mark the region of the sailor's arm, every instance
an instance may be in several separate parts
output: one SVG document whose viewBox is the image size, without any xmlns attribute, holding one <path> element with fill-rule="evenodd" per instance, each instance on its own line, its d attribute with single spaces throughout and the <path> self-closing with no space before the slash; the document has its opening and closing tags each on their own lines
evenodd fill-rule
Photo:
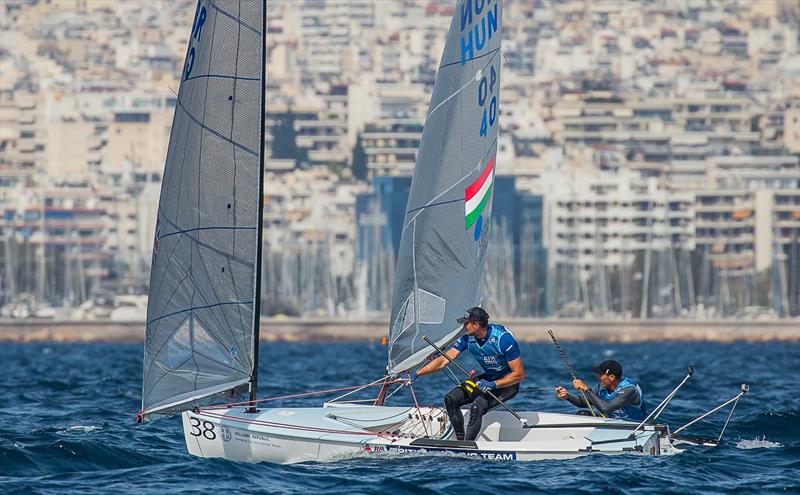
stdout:
<svg viewBox="0 0 800 495">
<path fill-rule="evenodd" d="M 511 386 L 524 380 L 525 376 L 524 366 L 520 357 L 513 360 L 508 362 L 509 367 L 511 368 L 511 372 L 499 379 L 495 380 L 496 388 L 501 388 Z"/>
<path fill-rule="evenodd" d="M 558 397 L 569 402 L 573 405 L 578 408 L 586 408 L 586 403 L 582 397 L 578 397 L 568 393 L 566 391 L 563 387 L 558 387 L 556 390 Z M 563 390 L 563 394 L 559 394 L 559 389 Z"/>
<path fill-rule="evenodd" d="M 418 377 L 437 372 L 444 368 L 449 362 L 444 356 L 439 356 L 415 372 Z M 446 356 L 453 360 L 461 353 L 457 348 L 451 348 L 444 352 Z"/>
<path fill-rule="evenodd" d="M 593 389 L 589 388 L 585 390 L 585 395 L 592 404 L 596 408 L 605 415 L 608 415 L 618 410 L 627 405 L 637 403 L 639 400 L 639 394 L 635 387 L 629 387 L 620 391 L 619 395 L 608 401 L 601 399 Z"/>
</svg>

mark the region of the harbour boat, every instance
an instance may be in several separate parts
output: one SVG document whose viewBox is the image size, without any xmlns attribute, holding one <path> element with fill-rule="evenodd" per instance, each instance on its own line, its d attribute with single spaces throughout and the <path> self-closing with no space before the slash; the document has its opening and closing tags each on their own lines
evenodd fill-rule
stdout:
<svg viewBox="0 0 800 495">
<path fill-rule="evenodd" d="M 144 353 L 142 406 L 138 421 L 180 412 L 188 453 L 202 457 L 220 457 L 235 461 L 288 463 L 331 460 L 354 455 L 439 454 L 506 460 L 568 459 L 593 453 L 663 455 L 679 451 L 668 427 L 655 421 L 677 389 L 641 424 L 610 418 L 541 412 L 488 411 L 476 441 L 457 441 L 443 407 L 421 406 L 404 375 L 459 336 L 462 329 L 455 319 L 479 302 L 484 259 L 490 227 L 498 128 L 502 25 L 501 0 L 460 0 L 456 5 L 436 79 L 420 145 L 398 254 L 389 334 L 387 367 L 382 376 L 367 384 L 299 395 L 347 392 L 314 408 L 264 407 L 268 402 L 289 397 L 257 398 L 263 178 L 265 4 L 230 0 L 200 0 L 197 6 L 175 112 L 160 199 L 154 243 Z M 409 391 L 414 403 L 400 406 L 386 404 L 398 391 Z M 348 398 L 371 387 L 379 388 L 377 396 L 366 401 Z M 234 402 L 242 394 L 249 394 L 248 401 Z"/>
</svg>

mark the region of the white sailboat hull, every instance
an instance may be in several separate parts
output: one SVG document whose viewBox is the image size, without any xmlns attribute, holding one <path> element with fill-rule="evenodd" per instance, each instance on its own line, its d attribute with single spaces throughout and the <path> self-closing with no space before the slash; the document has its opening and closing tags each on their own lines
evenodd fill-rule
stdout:
<svg viewBox="0 0 800 495">
<path fill-rule="evenodd" d="M 386 456 L 416 454 L 465 456 L 486 459 L 527 461 L 551 459 L 569 459 L 594 453 L 619 454 L 668 455 L 679 451 L 670 444 L 665 426 L 650 426 L 638 431 L 634 439 L 628 439 L 636 424 L 618 420 L 552 413 L 521 412 L 532 427 L 523 429 L 519 421 L 506 411 L 493 411 L 484 416 L 482 432 L 475 442 L 460 442 L 447 439 L 452 433 L 441 408 L 421 408 L 370 406 L 294 408 L 263 409 L 255 413 L 247 413 L 242 409 L 215 409 L 183 412 L 182 417 L 187 448 L 190 454 L 201 457 L 217 457 L 242 462 L 269 462 L 286 464 L 310 461 L 329 461 L 360 455 Z"/>
</svg>

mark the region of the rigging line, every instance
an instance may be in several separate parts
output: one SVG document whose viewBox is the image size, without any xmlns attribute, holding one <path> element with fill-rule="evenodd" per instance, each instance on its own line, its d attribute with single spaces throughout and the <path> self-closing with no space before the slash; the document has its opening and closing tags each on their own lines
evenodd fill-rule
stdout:
<svg viewBox="0 0 800 495">
<path fill-rule="evenodd" d="M 368 384 L 335 388 L 331 389 L 280 396 L 259 399 L 255 402 L 264 402 L 289 399 L 309 396 L 320 395 L 348 390 L 353 391 L 361 390 L 371 386 L 375 386 L 382 382 L 384 377 L 381 378 Z M 245 405 L 249 405 L 253 402 L 248 400 L 249 401 L 243 401 L 211 406 L 204 407 L 203 410 L 222 409 L 228 409 L 235 406 Z M 403 380 L 396 380 L 390 383 L 402 381 Z M 329 402 L 334 402 L 336 399 Z"/>
<path fill-rule="evenodd" d="M 426 436 L 430 436 L 425 420 L 424 416 L 421 410 L 414 391 L 412 386 L 409 382 L 409 386 L 413 400 L 415 405 Z"/>
<path fill-rule="evenodd" d="M 345 417 L 338 415 L 333 414 L 329 417 L 339 420 L 346 420 L 351 421 L 354 423 L 371 423 L 388 421 L 396 418 L 400 418 L 407 419 L 407 413 L 414 408 L 410 407 L 398 413 L 389 415 L 384 417 L 371 419 L 363 418 L 357 418 Z M 359 428 L 363 428 L 361 425 Z"/>
<path fill-rule="evenodd" d="M 404 384 L 399 384 L 395 389 L 395 390 L 390 393 L 384 398 L 384 402 L 385 402 L 394 395 L 400 390 L 404 387 Z"/>
<path fill-rule="evenodd" d="M 478 82 L 479 80 L 478 76 L 483 74 L 483 70 L 491 64 L 494 57 L 492 57 L 480 70 L 480 72 L 476 74 L 476 76 L 471 77 L 464 85 L 457 90 L 452 93 L 438 104 L 432 109 L 428 113 L 425 123 L 425 125 L 432 115 L 443 105 L 447 102 L 454 97 L 459 94 L 471 84 L 474 82 Z M 495 52 L 498 50 L 497 48 Z"/>
<path fill-rule="evenodd" d="M 352 390 L 345 394 L 335 398 L 329 402 L 335 402 L 341 399 L 368 387 L 374 386 L 380 382 L 383 382 L 386 378 L 386 376 L 383 376 L 367 384 L 354 387 L 349 387 L 339 390 Z"/>
<path fill-rule="evenodd" d="M 416 208 L 417 211 L 411 219 L 407 221 L 402 230 L 405 231 L 413 220 L 414 221 L 421 213 L 423 209 L 440 199 L 444 195 L 451 191 L 463 181 L 469 177 L 469 175 L 480 169 L 481 166 L 486 158 L 497 143 L 497 137 L 496 137 L 489 146 L 483 157 L 479 160 L 477 165 L 467 174 L 450 186 L 435 196 L 427 203 L 421 207 Z"/>
<path fill-rule="evenodd" d="M 465 62 L 469 62 L 477 60 L 494 54 L 500 50 L 500 46 L 498 48 L 481 55 L 465 60 Z M 456 61 L 439 66 L 439 70 L 453 65 L 461 64 L 461 61 Z"/>
<path fill-rule="evenodd" d="M 196 415 L 206 416 L 228 422 L 235 422 L 254 425 L 269 427 L 291 429 L 303 431 L 315 432 L 332 434 L 353 435 L 358 435 L 380 437 L 393 437 L 395 436 L 385 432 L 372 432 L 361 429 L 361 431 L 357 431 L 336 429 L 315 427 L 309 427 L 284 423 L 280 423 L 269 421 L 256 420 L 256 419 L 251 420 L 234 416 L 225 416 L 203 410 L 195 412 Z"/>
</svg>

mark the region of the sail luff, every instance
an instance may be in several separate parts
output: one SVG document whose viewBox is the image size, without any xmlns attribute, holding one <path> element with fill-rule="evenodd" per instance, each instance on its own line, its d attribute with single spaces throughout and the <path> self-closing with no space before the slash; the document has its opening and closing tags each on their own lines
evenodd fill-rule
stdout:
<svg viewBox="0 0 800 495">
<path fill-rule="evenodd" d="M 259 224 L 263 144 L 263 111 L 254 103 L 263 101 L 264 3 L 234 0 L 198 0 L 194 13 L 169 142 L 159 202 L 151 270 L 143 364 L 142 416 L 154 413 L 167 414 L 221 398 L 227 399 L 250 390 L 254 371 L 254 323 Z"/>
<path fill-rule="evenodd" d="M 422 340 L 423 335 L 442 347 L 454 339 L 461 329 L 455 320 L 468 308 L 479 303 L 484 259 L 490 226 L 499 116 L 500 52 L 502 33 L 500 0 L 460 0 L 456 6 L 447 36 L 421 140 L 407 206 L 397 263 L 389 333 L 388 373 L 394 374 L 410 369 L 422 361 L 431 353 L 431 348 Z"/>
<path fill-rule="evenodd" d="M 252 348 L 253 362 L 250 381 L 250 397 L 251 407 L 255 408 L 257 396 L 257 389 L 259 366 L 260 322 L 261 291 L 262 275 L 261 271 L 263 251 L 263 230 L 265 147 L 265 115 L 266 81 L 266 35 L 267 31 L 266 14 L 266 0 L 263 0 L 262 9 L 261 77 L 260 108 L 261 115 L 260 120 L 260 151 L 258 189 L 258 205 L 256 247 L 256 262 L 254 272 L 255 283 L 254 288 L 253 341 Z"/>
</svg>

